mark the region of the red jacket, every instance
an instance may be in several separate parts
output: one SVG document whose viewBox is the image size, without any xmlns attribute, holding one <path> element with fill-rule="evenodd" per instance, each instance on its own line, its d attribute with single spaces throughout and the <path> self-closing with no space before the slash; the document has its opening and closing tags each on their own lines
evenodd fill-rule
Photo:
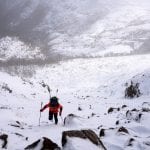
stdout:
<svg viewBox="0 0 150 150">
<path fill-rule="evenodd" d="M 60 108 L 60 113 L 61 113 L 63 108 L 61 104 L 59 104 L 55 107 L 51 107 L 50 102 L 44 106 L 41 110 L 42 111 L 43 111 L 47 108 L 49 107 L 49 111 L 54 113 L 58 113 Z"/>
</svg>

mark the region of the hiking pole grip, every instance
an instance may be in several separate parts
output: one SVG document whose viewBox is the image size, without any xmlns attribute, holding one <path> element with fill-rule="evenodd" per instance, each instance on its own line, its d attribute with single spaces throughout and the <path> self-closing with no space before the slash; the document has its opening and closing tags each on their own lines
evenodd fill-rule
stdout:
<svg viewBox="0 0 150 150">
<path fill-rule="evenodd" d="M 41 116 L 41 110 L 40 112 L 39 122 L 39 126 L 40 126 L 40 122 Z M 41 102 L 41 109 L 42 109 L 43 102 Z"/>
</svg>

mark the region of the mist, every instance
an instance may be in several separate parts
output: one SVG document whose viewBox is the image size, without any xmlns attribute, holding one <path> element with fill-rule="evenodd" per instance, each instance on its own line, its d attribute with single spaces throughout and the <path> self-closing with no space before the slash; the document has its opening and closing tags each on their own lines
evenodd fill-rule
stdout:
<svg viewBox="0 0 150 150">
<path fill-rule="evenodd" d="M 150 9 L 150 2 L 147 0 L 133 0 L 132 2 L 128 0 L 104 0 L 106 1 L 100 0 L 47 0 L 43 1 L 39 0 L 14 0 L 13 2 L 10 0 L 0 0 L 0 38 L 3 39 L 3 43 L 5 43 L 5 38 L 7 37 L 16 38 L 20 41 L 24 43 L 24 45 L 29 45 L 33 48 L 32 50 L 33 52 L 35 47 L 38 47 L 46 59 L 56 60 L 65 58 L 84 57 L 97 57 L 107 55 L 116 54 L 116 49 L 120 48 L 120 53 L 134 54 L 132 53 L 149 53 L 150 33 L 150 19 L 149 15 Z"/>
</svg>

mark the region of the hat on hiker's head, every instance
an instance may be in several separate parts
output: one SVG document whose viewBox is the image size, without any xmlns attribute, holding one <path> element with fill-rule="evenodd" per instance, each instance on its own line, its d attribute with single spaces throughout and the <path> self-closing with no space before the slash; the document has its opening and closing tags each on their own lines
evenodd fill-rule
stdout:
<svg viewBox="0 0 150 150">
<path fill-rule="evenodd" d="M 58 99 L 55 95 L 54 97 L 53 97 L 50 99 L 50 103 L 51 107 L 57 106 L 59 104 Z"/>
<path fill-rule="evenodd" d="M 52 100 L 57 101 L 58 101 L 58 98 L 55 96 L 54 96 L 50 98 L 50 101 L 54 101 Z"/>
</svg>

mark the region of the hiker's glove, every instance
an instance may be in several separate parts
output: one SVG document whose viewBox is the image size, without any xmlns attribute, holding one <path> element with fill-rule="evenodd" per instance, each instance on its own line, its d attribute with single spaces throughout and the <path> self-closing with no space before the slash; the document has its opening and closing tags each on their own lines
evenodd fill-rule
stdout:
<svg viewBox="0 0 150 150">
<path fill-rule="evenodd" d="M 40 109 L 40 113 L 41 112 L 44 110 Z"/>
</svg>

